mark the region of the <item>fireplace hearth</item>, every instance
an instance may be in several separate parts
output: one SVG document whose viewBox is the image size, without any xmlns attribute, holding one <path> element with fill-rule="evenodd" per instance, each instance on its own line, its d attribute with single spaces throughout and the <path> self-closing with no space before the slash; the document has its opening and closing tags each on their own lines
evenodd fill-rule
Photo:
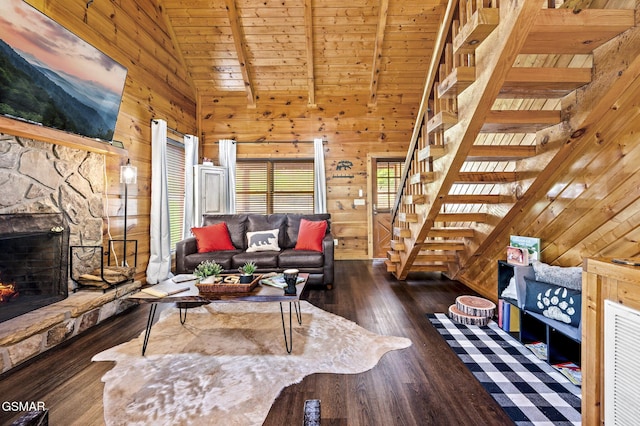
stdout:
<svg viewBox="0 0 640 426">
<path fill-rule="evenodd" d="M 17 214 L 0 214 L 0 322 L 7 320 L 64 299 L 68 296 L 68 271 L 69 229 L 62 213 L 17 213 Z"/>
</svg>

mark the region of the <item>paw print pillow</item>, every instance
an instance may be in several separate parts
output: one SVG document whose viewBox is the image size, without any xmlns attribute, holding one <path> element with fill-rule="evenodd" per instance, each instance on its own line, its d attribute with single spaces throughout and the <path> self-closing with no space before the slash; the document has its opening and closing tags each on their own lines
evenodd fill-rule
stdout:
<svg viewBox="0 0 640 426">
<path fill-rule="evenodd" d="M 577 327 L 580 323 L 581 317 L 581 292 L 564 287 L 525 278 L 526 288 L 525 309 L 534 312 L 539 313 L 546 317 Z"/>
</svg>

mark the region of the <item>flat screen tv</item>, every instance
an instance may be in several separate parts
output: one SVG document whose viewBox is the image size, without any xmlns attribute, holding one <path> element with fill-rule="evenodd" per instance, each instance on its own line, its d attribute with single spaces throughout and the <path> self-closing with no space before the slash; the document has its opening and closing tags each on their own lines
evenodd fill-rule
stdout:
<svg viewBox="0 0 640 426">
<path fill-rule="evenodd" d="M 20 0 L 2 0 L 2 12 L 0 16 L 0 115 L 105 141 L 112 141 L 127 73 L 127 69 L 34 8 Z"/>
</svg>

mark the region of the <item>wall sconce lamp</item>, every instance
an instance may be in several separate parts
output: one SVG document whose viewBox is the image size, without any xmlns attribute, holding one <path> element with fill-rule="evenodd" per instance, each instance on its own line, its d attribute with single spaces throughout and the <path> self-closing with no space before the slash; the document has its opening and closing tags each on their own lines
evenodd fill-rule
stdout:
<svg viewBox="0 0 640 426">
<path fill-rule="evenodd" d="M 120 167 L 120 183 L 124 183 L 125 187 L 124 214 L 124 242 L 123 259 L 122 266 L 128 266 L 126 259 L 127 253 L 127 220 L 128 212 L 127 214 L 128 196 L 128 185 L 137 183 L 137 167 L 130 165 L 130 159 L 128 159 L 126 165 Z"/>
</svg>

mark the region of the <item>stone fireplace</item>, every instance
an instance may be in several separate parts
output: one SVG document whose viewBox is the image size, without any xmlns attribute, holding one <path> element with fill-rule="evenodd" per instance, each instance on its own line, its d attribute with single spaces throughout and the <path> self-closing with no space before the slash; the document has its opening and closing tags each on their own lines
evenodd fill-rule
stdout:
<svg viewBox="0 0 640 426">
<path fill-rule="evenodd" d="M 126 298 L 128 294 L 139 289 L 142 284 L 138 281 L 123 284 L 109 291 L 74 291 L 76 285 L 68 278 L 69 246 L 103 246 L 103 232 L 105 168 L 105 157 L 101 154 L 4 134 L 0 134 L 0 252 L 0 281 L 3 288 L 0 292 L 7 300 L 0 304 L 0 372 L 4 372 L 92 327 L 102 321 L 132 306 Z M 99 267 L 101 258 L 93 252 L 74 254 L 73 264 L 75 274 L 85 273 Z M 16 312 L 12 311 L 21 299 L 25 302 L 26 313 L 21 306 Z M 26 239 L 24 248 L 14 241 L 15 236 Z M 40 266 L 38 261 L 46 259 L 48 267 Z M 56 223 L 62 223 L 60 233 Z"/>
<path fill-rule="evenodd" d="M 68 294 L 67 269 L 69 231 L 62 213 L 44 213 L 34 214 L 26 213 L 24 214 L 0 214 L 0 322 L 7 320 L 66 298 Z"/>
<path fill-rule="evenodd" d="M 59 214 L 68 227 L 70 245 L 102 246 L 104 168 L 104 156 L 95 153 L 8 135 L 0 134 L 0 215 L 21 214 Z M 83 259 L 74 259 L 74 264 L 80 269 L 77 273 L 84 273 L 93 269 L 101 263 L 99 258 L 88 253 Z M 69 289 L 74 290 L 74 283 L 68 282 Z"/>
</svg>

